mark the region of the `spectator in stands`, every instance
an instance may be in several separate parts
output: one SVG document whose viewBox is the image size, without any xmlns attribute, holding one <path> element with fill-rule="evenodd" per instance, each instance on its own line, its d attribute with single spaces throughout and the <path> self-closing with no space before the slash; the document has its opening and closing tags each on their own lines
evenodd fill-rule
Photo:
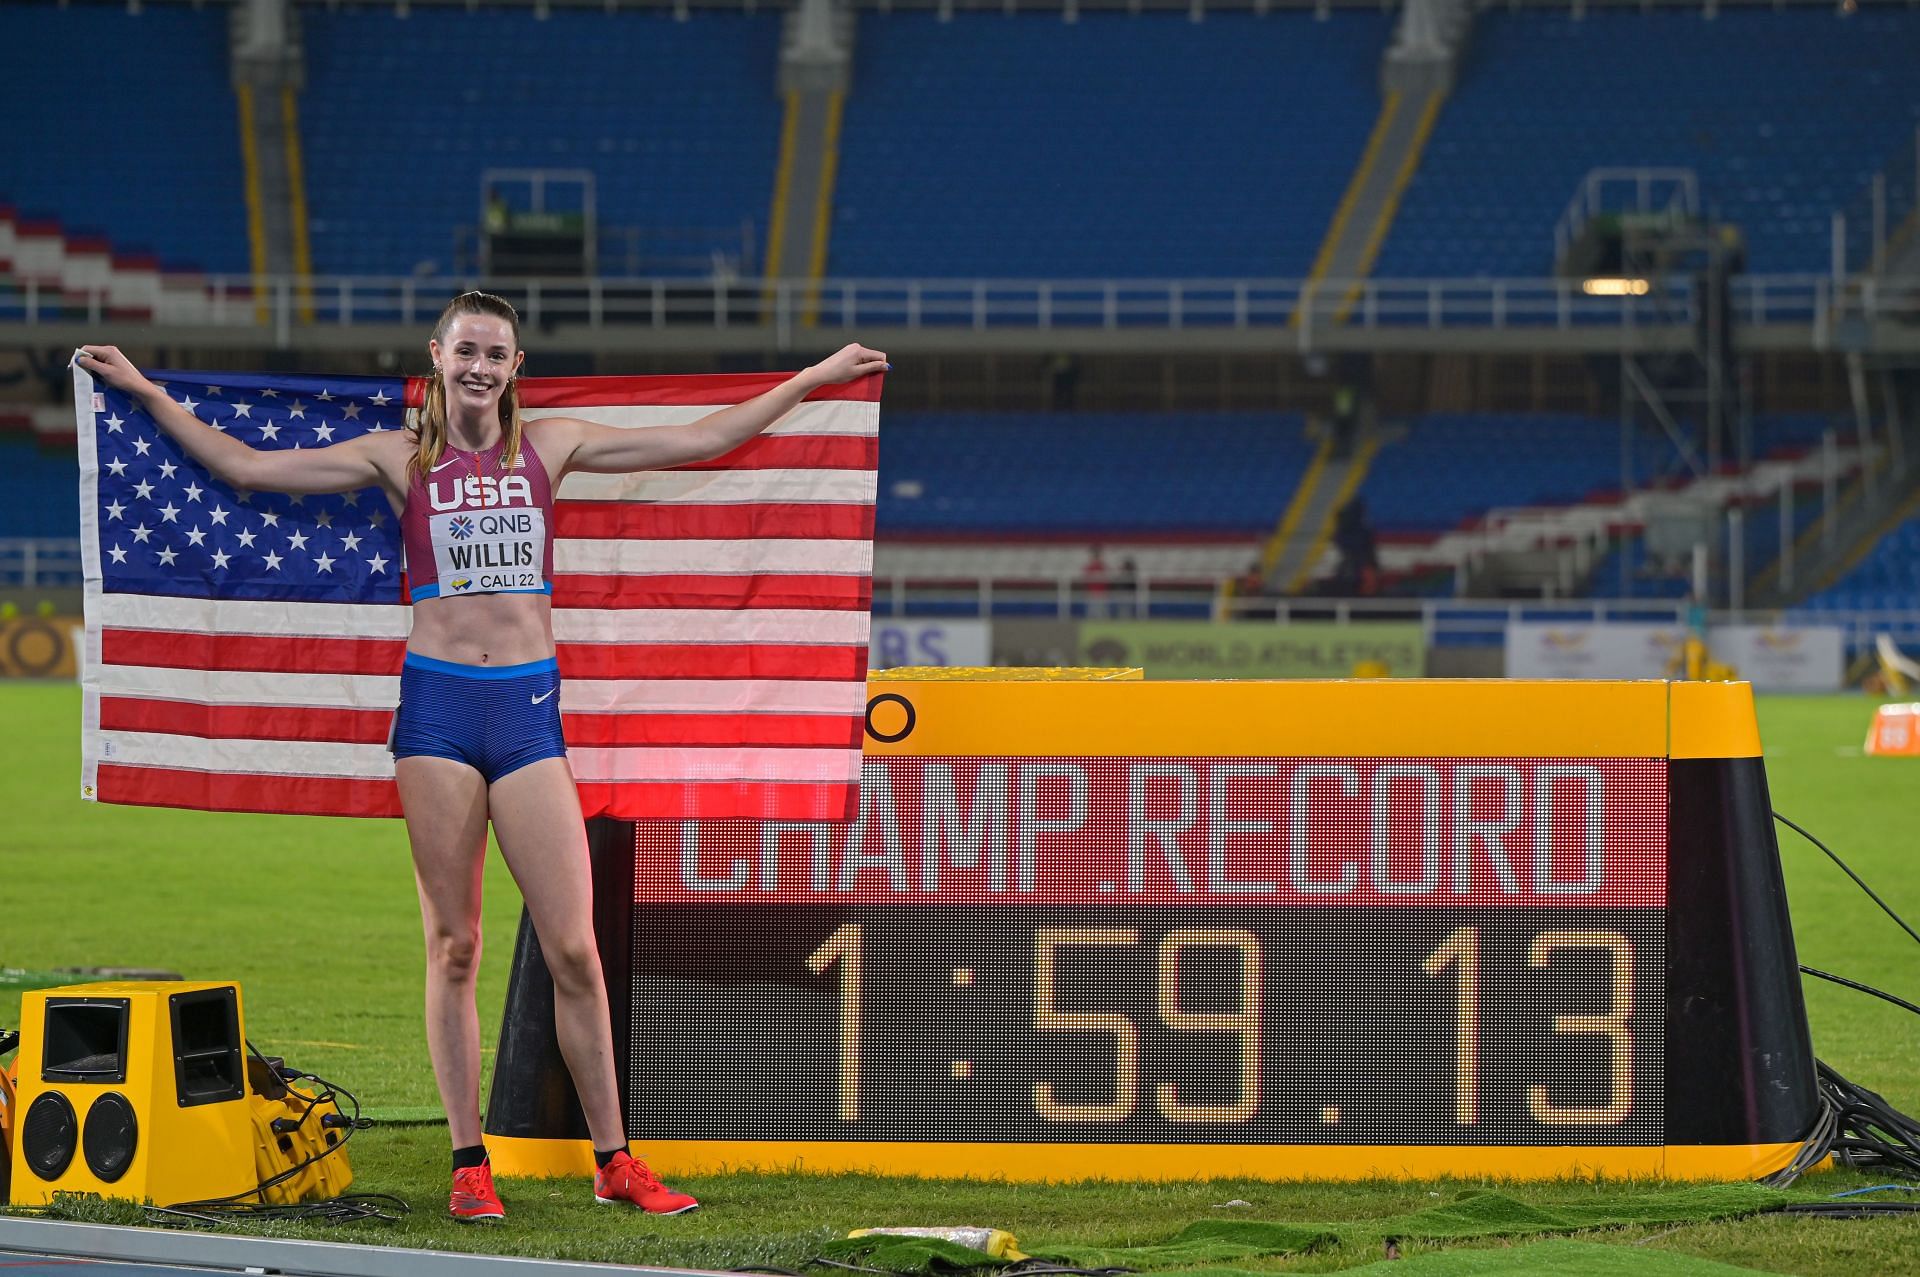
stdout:
<svg viewBox="0 0 1920 1277">
<path fill-rule="evenodd" d="M 1111 582 L 1114 615 L 1124 618 L 1133 618 L 1137 616 L 1138 567 L 1135 558 L 1130 555 L 1123 558 Z"/>
<path fill-rule="evenodd" d="M 1234 583 L 1235 606 L 1231 618 L 1252 619 L 1270 619 L 1276 614 L 1275 607 L 1262 601 L 1270 599 L 1275 593 L 1268 580 L 1266 569 L 1260 558 L 1256 557 Z"/>
<path fill-rule="evenodd" d="M 1367 514 L 1363 498 L 1356 496 L 1343 505 L 1337 513 L 1333 539 L 1338 558 L 1334 579 L 1334 594 L 1349 597 L 1373 594 L 1377 588 L 1378 565 L 1376 536 Z"/>
<path fill-rule="evenodd" d="M 1050 408 L 1055 411 L 1072 411 L 1076 406 L 1077 386 L 1080 375 L 1080 363 L 1078 357 L 1070 353 L 1060 353 L 1052 356 L 1048 362 L 1047 372 Z"/>
<path fill-rule="evenodd" d="M 1351 382 L 1343 380 L 1334 391 L 1331 423 L 1333 447 L 1331 459 L 1345 461 L 1352 453 L 1359 421 L 1359 393 Z"/>
<path fill-rule="evenodd" d="M 511 210 L 497 187 L 490 186 L 487 191 L 484 214 L 485 231 L 490 235 L 505 234 L 511 226 Z"/>
<path fill-rule="evenodd" d="M 1104 559 L 1102 547 L 1095 545 L 1090 549 L 1090 556 L 1081 573 L 1081 585 L 1084 602 L 1084 614 L 1089 618 L 1106 618 L 1109 613 L 1109 571 Z"/>
</svg>

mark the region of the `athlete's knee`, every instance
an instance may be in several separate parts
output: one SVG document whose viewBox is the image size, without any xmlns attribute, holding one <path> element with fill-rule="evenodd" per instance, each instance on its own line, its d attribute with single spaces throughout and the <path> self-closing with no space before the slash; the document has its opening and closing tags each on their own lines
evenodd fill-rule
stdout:
<svg viewBox="0 0 1920 1277">
<path fill-rule="evenodd" d="M 478 928 L 470 930 L 435 929 L 427 935 L 427 951 L 428 963 L 435 973 L 446 981 L 463 984 L 472 982 L 477 971 L 481 949 L 481 936 Z"/>
<path fill-rule="evenodd" d="M 551 944 L 542 941 L 542 950 L 558 994 L 564 996 L 589 993 L 601 983 L 602 974 L 598 953 L 591 935 L 563 937 Z"/>
</svg>

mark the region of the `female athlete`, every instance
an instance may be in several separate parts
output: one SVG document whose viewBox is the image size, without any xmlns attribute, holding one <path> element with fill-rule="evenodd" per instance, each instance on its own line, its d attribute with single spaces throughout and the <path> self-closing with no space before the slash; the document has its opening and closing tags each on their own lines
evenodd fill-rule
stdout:
<svg viewBox="0 0 1920 1277">
<path fill-rule="evenodd" d="M 83 346 L 75 360 L 96 379 L 132 397 L 197 461 L 235 488 L 302 494 L 340 493 L 378 485 L 401 520 L 413 609 L 392 740 L 397 784 L 410 841 L 426 940 L 426 1025 L 429 1049 L 454 1148 L 451 1215 L 466 1222 L 504 1218 L 482 1142 L 478 1105 L 480 1057 L 475 981 L 481 945 L 481 882 L 488 820 L 523 896 L 554 982 L 556 1032 L 596 1149 L 595 1198 L 669 1215 L 694 1209 L 695 1199 L 667 1188 L 629 1151 L 617 1093 L 607 1000 L 592 922 L 589 862 L 583 819 L 562 736 L 551 614 L 553 493 L 569 472 L 621 473 L 675 466 L 722 455 L 761 433 L 818 388 L 883 371 L 886 356 L 853 343 L 759 397 L 685 425 L 623 430 L 562 416 L 522 422 L 514 386 L 522 361 L 516 311 L 498 296 L 469 291 L 446 307 L 427 345 L 434 365 L 423 405 L 405 431 L 370 433 L 335 445 L 303 450 L 257 450 L 198 420 L 109 346 Z M 494 544 L 461 560 L 506 565 L 513 570 L 455 570 L 448 549 L 483 539 Z M 515 518 L 489 520 L 490 537 L 464 512 L 483 508 Z"/>
</svg>

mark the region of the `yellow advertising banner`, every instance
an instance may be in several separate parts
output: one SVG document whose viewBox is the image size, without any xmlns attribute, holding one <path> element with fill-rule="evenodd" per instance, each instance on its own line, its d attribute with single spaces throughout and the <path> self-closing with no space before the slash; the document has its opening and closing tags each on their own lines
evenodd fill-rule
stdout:
<svg viewBox="0 0 1920 1277">
<path fill-rule="evenodd" d="M 76 648 L 84 631 L 81 617 L 56 615 L 48 617 L 29 617 L 0 621 L 0 677 L 70 679 L 77 677 Z"/>
</svg>

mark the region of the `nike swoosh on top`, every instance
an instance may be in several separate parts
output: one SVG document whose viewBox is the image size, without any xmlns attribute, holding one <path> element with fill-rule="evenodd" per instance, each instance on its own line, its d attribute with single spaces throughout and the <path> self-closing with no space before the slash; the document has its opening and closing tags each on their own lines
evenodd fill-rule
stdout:
<svg viewBox="0 0 1920 1277">
<path fill-rule="evenodd" d="M 537 704 L 541 703 L 552 695 L 556 689 L 550 689 L 547 693 L 531 697 L 531 704 Z"/>
<path fill-rule="evenodd" d="M 431 468 L 429 473 L 436 473 L 445 468 L 455 463 L 459 459 L 456 457 L 447 460 Z"/>
</svg>

